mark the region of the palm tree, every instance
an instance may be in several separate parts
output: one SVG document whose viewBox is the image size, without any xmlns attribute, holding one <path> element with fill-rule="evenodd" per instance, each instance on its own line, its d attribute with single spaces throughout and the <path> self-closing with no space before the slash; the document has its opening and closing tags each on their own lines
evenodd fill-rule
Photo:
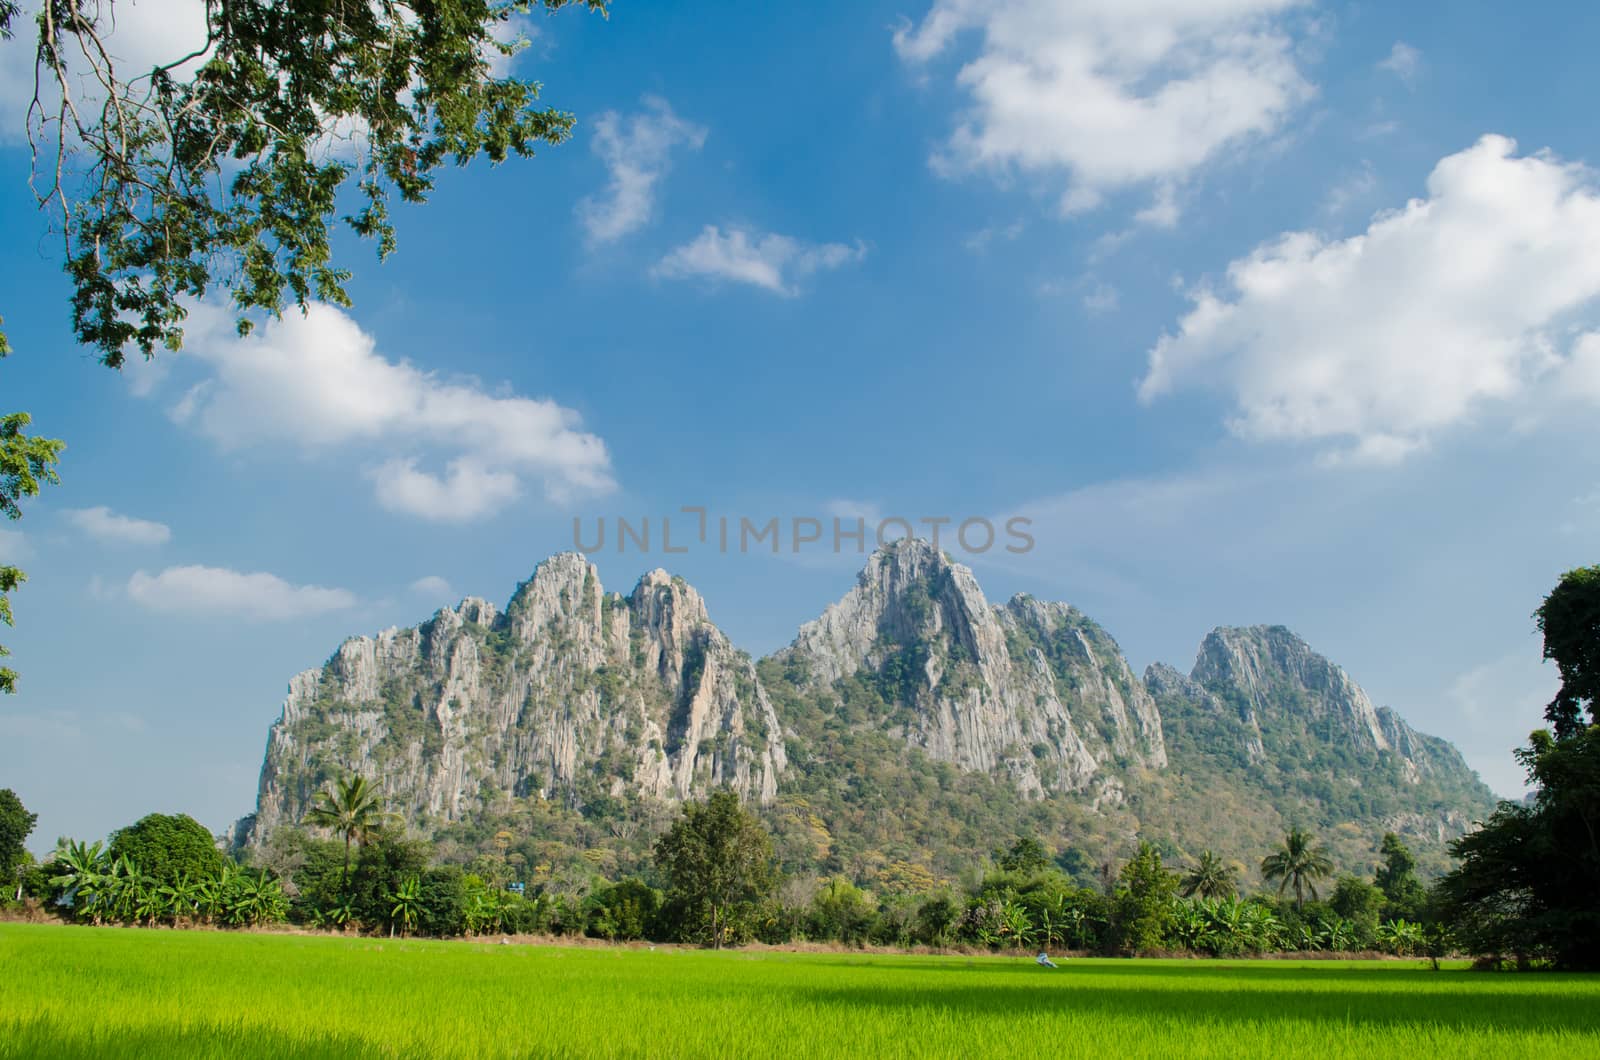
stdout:
<svg viewBox="0 0 1600 1060">
<path fill-rule="evenodd" d="M 1182 896 L 1221 899 L 1235 895 L 1237 885 L 1234 868 L 1224 863 L 1213 851 L 1202 851 L 1197 864 L 1183 877 L 1181 890 Z"/>
<path fill-rule="evenodd" d="M 306 823 L 325 828 L 343 836 L 345 844 L 344 866 L 339 889 L 343 892 L 348 881 L 352 842 L 364 844 L 374 831 L 387 822 L 392 816 L 384 810 L 381 793 L 364 777 L 358 775 L 339 782 L 331 789 L 320 791 L 305 818 Z"/>
<path fill-rule="evenodd" d="M 1289 885 L 1293 885 L 1296 896 L 1297 908 L 1303 908 L 1304 892 L 1309 890 L 1314 900 L 1318 897 L 1315 882 L 1332 874 L 1333 865 L 1324 847 L 1317 843 L 1311 834 L 1294 826 L 1285 837 L 1283 846 L 1263 859 L 1260 868 L 1267 881 L 1278 880 L 1280 897 Z"/>
</svg>

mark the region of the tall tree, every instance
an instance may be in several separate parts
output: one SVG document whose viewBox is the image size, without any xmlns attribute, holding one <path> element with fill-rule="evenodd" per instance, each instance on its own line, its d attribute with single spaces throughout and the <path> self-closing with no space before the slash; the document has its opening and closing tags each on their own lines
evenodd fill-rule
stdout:
<svg viewBox="0 0 1600 1060">
<path fill-rule="evenodd" d="M 1596 712 L 1600 704 L 1600 564 L 1567 572 L 1535 613 L 1538 628 L 1544 637 L 1543 657 L 1556 663 L 1562 682 L 1557 694 L 1547 708 L 1545 716 L 1552 726 L 1556 740 L 1563 740 L 1579 735 L 1584 728 L 1583 713 L 1587 709 L 1589 726 L 1600 722 Z"/>
<path fill-rule="evenodd" d="M 1135 855 L 1122 869 L 1114 897 L 1114 911 L 1116 934 L 1123 950 L 1135 953 L 1160 947 L 1165 943 L 1173 918 L 1173 900 L 1178 890 L 1178 877 L 1165 868 L 1159 849 L 1149 842 L 1141 842 Z"/>
<path fill-rule="evenodd" d="M 1281 896 L 1287 887 L 1292 886 L 1295 892 L 1297 908 L 1303 908 L 1305 892 L 1309 891 L 1314 900 L 1317 896 L 1316 881 L 1326 878 L 1333 870 L 1333 864 L 1324 847 L 1316 842 L 1312 834 L 1294 826 L 1285 837 L 1283 845 L 1276 851 L 1264 858 L 1260 866 L 1265 880 L 1279 882 L 1278 892 Z"/>
<path fill-rule="evenodd" d="M 1401 917 L 1413 920 L 1418 918 L 1426 898 L 1426 892 L 1415 871 L 1416 860 L 1402 839 L 1396 833 L 1388 832 L 1383 837 L 1380 848 L 1381 861 L 1372 883 L 1383 893 L 1386 900 L 1385 916 L 1390 919 Z"/>
<path fill-rule="evenodd" d="M 24 866 L 27 860 L 26 839 L 32 832 L 37 821 L 37 814 L 29 812 L 12 789 L 0 789 L 0 886 L 4 886 L 12 880 L 19 867 Z"/>
<path fill-rule="evenodd" d="M 348 886 L 352 844 L 364 842 L 393 817 L 384 808 L 381 793 L 366 777 L 354 775 L 318 793 L 305 819 L 308 824 L 328 829 L 344 839 L 344 862 L 340 886 L 341 894 Z"/>
<path fill-rule="evenodd" d="M 717 948 L 737 938 L 747 926 L 752 913 L 772 895 L 777 883 L 770 835 L 755 814 L 744 808 L 735 792 L 715 791 L 705 803 L 686 802 L 681 816 L 655 845 L 655 861 L 667 883 L 667 902 L 681 919 L 685 935 Z"/>
<path fill-rule="evenodd" d="M 1438 882 L 1441 910 L 1470 949 L 1481 954 L 1548 958 L 1567 968 L 1600 969 L 1600 851 L 1600 624 L 1600 565 L 1567 572 L 1536 613 L 1546 657 L 1557 663 L 1563 685 L 1545 713 L 1554 730 L 1537 730 L 1516 754 L 1535 790 L 1531 805 L 1504 802 L 1481 828 L 1455 841 L 1451 850 L 1462 862 Z"/>
<path fill-rule="evenodd" d="M 1237 883 L 1235 870 L 1212 851 L 1207 850 L 1202 852 L 1196 864 L 1186 872 L 1183 877 L 1180 890 L 1183 896 L 1219 899 L 1230 897 L 1236 893 Z"/>
</svg>

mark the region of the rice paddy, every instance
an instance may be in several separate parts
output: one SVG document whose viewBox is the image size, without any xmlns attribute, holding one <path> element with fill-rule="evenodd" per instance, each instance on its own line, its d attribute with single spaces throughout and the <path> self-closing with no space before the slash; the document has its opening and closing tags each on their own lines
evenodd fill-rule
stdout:
<svg viewBox="0 0 1600 1060">
<path fill-rule="evenodd" d="M 1419 961 L 1134 961 L 1075 959 L 1050 972 L 1028 958 L 558 947 L 288 935 L 0 924 L 0 1057 L 214 1057 L 811 1056 L 1418 1057 L 1600 1056 L 1600 977 L 1472 972 L 1459 964 L 1434 972 Z"/>
</svg>

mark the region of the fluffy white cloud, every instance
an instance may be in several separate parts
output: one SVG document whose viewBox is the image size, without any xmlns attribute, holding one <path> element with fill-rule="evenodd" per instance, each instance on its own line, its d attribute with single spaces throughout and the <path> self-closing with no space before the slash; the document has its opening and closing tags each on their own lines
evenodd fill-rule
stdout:
<svg viewBox="0 0 1600 1060">
<path fill-rule="evenodd" d="M 195 359 L 210 369 L 211 377 L 189 388 L 172 410 L 172 416 L 228 449 L 288 443 L 306 452 L 383 450 L 385 459 L 367 472 L 380 502 L 393 510 L 447 522 L 490 515 L 520 494 L 524 478 L 541 479 L 547 496 L 558 499 L 613 489 L 605 443 L 582 429 L 579 414 L 552 401 L 489 391 L 475 380 L 448 381 L 412 365 L 384 358 L 354 320 L 336 308 L 314 303 L 304 315 L 292 310 L 242 340 L 233 333 L 228 316 L 207 305 L 196 307 L 190 317 L 182 360 Z M 430 458 L 444 465 L 441 473 L 422 465 Z"/>
<path fill-rule="evenodd" d="M 451 462 L 443 475 L 435 475 L 418 469 L 414 459 L 386 461 L 370 473 L 380 503 L 390 510 L 442 521 L 467 522 L 492 514 L 518 496 L 520 488 L 516 474 L 486 468 L 475 460 L 459 459 Z"/>
<path fill-rule="evenodd" d="M 957 40 L 970 32 L 982 37 L 977 53 L 962 65 L 956 81 L 972 100 L 934 164 L 943 170 L 1016 170 L 1065 180 L 1059 203 L 1065 214 L 1095 207 L 1108 191 L 1154 184 L 1157 198 L 1144 220 L 1169 225 L 1177 215 L 1172 186 L 1230 147 L 1273 132 L 1314 91 L 1298 69 L 1287 16 L 1307 0 L 938 0 L 919 24 L 902 26 L 893 39 L 902 59 L 920 66 L 957 47 Z"/>
<path fill-rule="evenodd" d="M 137 545 L 157 545 L 166 543 L 171 537 L 170 528 L 163 523 L 145 520 L 119 514 L 103 505 L 84 509 L 69 509 L 65 514 L 74 527 L 89 536 L 104 542 Z"/>
<path fill-rule="evenodd" d="M 435 575 L 430 575 L 419 578 L 411 584 L 410 589 L 416 594 L 435 599 L 447 599 L 453 596 L 454 592 L 448 581 L 442 577 Z"/>
<path fill-rule="evenodd" d="M 1403 42 L 1396 42 L 1387 57 L 1377 65 L 1380 69 L 1394 74 L 1408 85 L 1412 84 L 1421 68 L 1421 51 Z"/>
<path fill-rule="evenodd" d="M 1152 349 L 1140 393 L 1147 401 L 1185 382 L 1216 383 L 1230 391 L 1237 407 L 1229 427 L 1243 438 L 1343 443 L 1342 455 L 1392 463 L 1425 444 L 1434 433 L 1471 418 L 1481 407 L 1527 394 L 1543 381 L 1567 380 L 1576 388 L 1600 378 L 1600 340 L 1590 333 L 1600 286 L 1600 198 L 1589 170 L 1542 153 L 1518 157 L 1512 140 L 1488 135 L 1471 148 L 1440 160 L 1427 181 L 1428 197 L 1376 216 L 1363 234 L 1335 241 L 1307 231 L 1286 234 L 1228 266 L 1226 290 L 1192 290 L 1193 308 Z"/>
<path fill-rule="evenodd" d="M 699 151 L 707 134 L 706 129 L 678 117 L 664 98 L 648 96 L 643 100 L 647 110 L 625 118 L 614 111 L 606 111 L 595 120 L 592 148 L 605 164 L 611 177 L 604 194 L 584 198 L 575 209 L 591 243 L 612 242 L 644 226 L 652 219 L 657 184 L 669 171 L 672 151 L 681 145 Z"/>
<path fill-rule="evenodd" d="M 168 568 L 153 576 L 141 570 L 132 575 L 126 588 L 129 598 L 151 610 L 164 613 L 235 617 L 265 620 L 284 620 L 309 617 L 354 606 L 356 598 L 345 589 L 293 585 L 270 573 L 244 573 L 224 568 L 191 565 Z"/>
<path fill-rule="evenodd" d="M 786 296 L 799 294 L 798 281 L 818 271 L 830 270 L 865 258 L 866 246 L 858 242 L 854 247 L 836 243 L 810 244 L 785 235 L 756 233 L 744 228 L 731 227 L 725 235 L 718 226 L 707 225 L 695 239 L 669 253 L 653 270 L 654 275 L 676 278 L 701 276 L 748 284 Z"/>
</svg>

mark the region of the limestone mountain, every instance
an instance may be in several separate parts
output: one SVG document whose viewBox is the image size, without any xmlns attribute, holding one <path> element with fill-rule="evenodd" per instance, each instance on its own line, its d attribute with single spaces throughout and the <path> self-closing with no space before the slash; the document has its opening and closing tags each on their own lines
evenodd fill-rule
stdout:
<svg viewBox="0 0 1600 1060">
<path fill-rule="evenodd" d="M 1363 689 L 1344 671 L 1281 625 L 1215 629 L 1203 641 L 1189 676 L 1161 664 L 1149 667 L 1144 678 L 1159 706 L 1177 778 L 1186 779 L 1197 799 L 1203 791 L 1239 793 L 1248 804 L 1273 807 L 1272 819 L 1259 831 L 1269 833 L 1287 821 L 1333 830 L 1348 822 L 1368 822 L 1368 829 L 1393 830 L 1435 850 L 1493 809 L 1493 797 L 1449 742 L 1416 732 L 1388 707 L 1375 707 Z M 1255 815 L 1240 810 L 1236 825 Z"/>
<path fill-rule="evenodd" d="M 1109 634 L 1075 608 L 1022 595 L 991 605 L 970 571 L 922 541 L 901 541 L 874 552 L 850 589 L 783 649 L 755 663 L 714 627 L 697 592 L 662 570 L 646 574 L 627 597 L 603 591 L 595 568 L 579 554 L 562 554 L 542 563 L 502 610 L 472 598 L 416 627 L 348 640 L 322 668 L 297 675 L 268 741 L 255 814 L 241 822 L 235 838 L 254 845 L 303 816 L 317 790 L 351 770 L 373 777 L 409 826 L 470 857 L 509 830 L 524 864 L 638 869 L 673 803 L 725 785 L 762 804 L 787 868 L 873 880 L 952 877 L 1011 836 L 1034 834 L 1085 874 L 1148 837 L 1176 860 L 1211 848 L 1250 867 L 1290 823 L 1322 832 L 1342 866 L 1364 871 L 1385 829 L 1408 834 L 1424 867 L 1442 865 L 1444 842 L 1492 810 L 1493 798 L 1449 743 L 1414 732 L 1393 712 L 1375 705 L 1349 675 L 1282 627 L 1223 628 L 1208 634 L 1188 675 L 1158 663 L 1139 678 Z"/>
<path fill-rule="evenodd" d="M 753 799 L 771 800 L 786 762 L 782 733 L 751 662 L 711 623 L 701 597 L 684 582 L 658 569 L 645 575 L 627 597 L 603 591 L 595 567 L 580 555 L 568 553 L 547 560 L 516 590 L 504 611 L 473 597 L 417 626 L 347 640 L 323 668 L 298 674 L 269 737 L 254 818 L 244 821 L 241 838 L 249 843 L 302 818 L 317 790 L 349 770 L 375 777 L 390 807 L 424 832 L 461 818 L 504 795 L 556 799 L 576 808 L 604 797 L 643 794 L 674 801 L 726 785 Z"/>
<path fill-rule="evenodd" d="M 1160 721 L 1152 698 L 1108 634 L 1073 608 L 1020 595 L 1001 607 L 990 606 L 972 573 L 922 540 L 903 540 L 874 552 L 851 590 L 818 619 L 803 626 L 793 644 L 773 657 L 782 673 L 806 698 L 827 697 L 841 679 L 859 676 L 880 694 L 888 716 L 871 719 L 930 757 L 972 771 L 1005 775 L 1025 794 L 1093 791 L 1098 798 L 1118 798 L 1126 771 L 1133 766 L 1160 768 L 1166 761 Z"/>
</svg>

